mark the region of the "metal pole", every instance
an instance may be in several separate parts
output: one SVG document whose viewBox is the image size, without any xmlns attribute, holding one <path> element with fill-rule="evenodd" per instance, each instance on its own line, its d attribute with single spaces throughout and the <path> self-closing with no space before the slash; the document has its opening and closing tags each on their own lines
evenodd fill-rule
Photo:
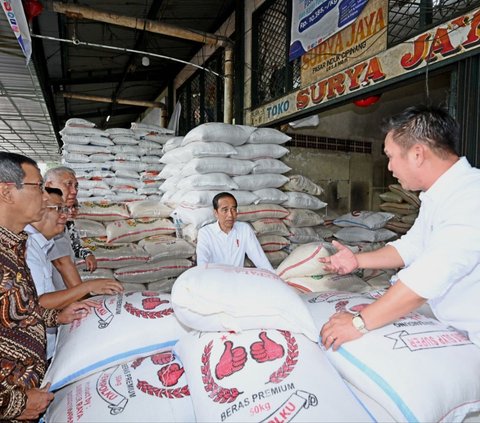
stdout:
<svg viewBox="0 0 480 423">
<path fill-rule="evenodd" d="M 229 47 L 226 47 L 224 53 L 224 70 L 225 74 L 224 91 L 224 123 L 228 123 L 231 124 L 233 120 L 233 48 Z"/>
</svg>

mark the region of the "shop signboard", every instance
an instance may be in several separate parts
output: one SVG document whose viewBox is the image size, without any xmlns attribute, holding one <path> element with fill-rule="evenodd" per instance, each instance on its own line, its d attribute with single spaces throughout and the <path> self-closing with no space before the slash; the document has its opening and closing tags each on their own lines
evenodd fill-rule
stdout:
<svg viewBox="0 0 480 423">
<path fill-rule="evenodd" d="M 292 7 L 291 41 L 289 55 L 290 60 L 293 60 L 324 41 L 356 20 L 362 11 L 368 0 L 292 0 Z"/>
<path fill-rule="evenodd" d="M 467 53 L 480 47 L 480 7 L 469 13 L 446 22 L 390 49 L 363 60 L 334 74 L 311 83 L 274 101 L 252 110 L 250 117 L 250 124 L 257 126 L 266 124 L 285 118 L 298 112 L 303 111 L 353 93 L 359 93 L 364 89 L 423 68 L 429 64 L 437 64 L 447 59 Z"/>
<path fill-rule="evenodd" d="M 332 36 L 301 56 L 301 76 L 302 86 L 326 77 L 385 50 L 387 46 L 387 30 L 388 8 L 387 0 L 370 0 L 363 10 L 358 19 L 341 31 Z"/>
<path fill-rule="evenodd" d="M 27 60 L 27 65 L 31 56 L 31 39 L 28 25 L 23 8 L 22 2 L 19 0 L 6 1 L 8 0 L 0 0 L 2 4 L 2 7 L 6 16 L 10 26 L 15 35 L 20 46 Z"/>
</svg>

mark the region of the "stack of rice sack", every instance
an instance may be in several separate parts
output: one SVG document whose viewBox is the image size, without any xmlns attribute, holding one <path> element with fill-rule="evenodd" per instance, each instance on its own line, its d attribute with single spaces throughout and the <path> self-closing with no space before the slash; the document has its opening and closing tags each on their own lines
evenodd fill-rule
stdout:
<svg viewBox="0 0 480 423">
<path fill-rule="evenodd" d="M 56 397 L 43 416 L 46 423 L 61 422 L 88 422 L 194 422 L 195 418 L 190 392 L 182 363 L 173 355 L 172 350 L 178 339 L 188 332 L 175 317 L 169 294 L 152 291 L 124 293 L 113 296 L 99 296 L 92 299 L 100 304 L 85 318 L 68 325 L 59 326 L 56 351 L 43 383 L 50 382 Z"/>
<path fill-rule="evenodd" d="M 389 190 L 379 195 L 383 203 L 380 204 L 380 209 L 386 212 L 394 213 L 394 217 L 388 221 L 385 227 L 399 234 L 403 234 L 407 232 L 413 224 L 418 215 L 418 211 L 420 207 L 420 200 L 418 196 L 418 192 L 414 192 L 405 190 L 398 184 L 389 185 Z"/>
<path fill-rule="evenodd" d="M 160 185 L 158 178 L 161 168 L 160 159 L 163 153 L 163 145 L 168 139 L 172 138 L 171 131 L 154 125 L 144 125 L 132 123 L 132 129 L 118 128 L 112 128 L 104 131 L 94 127 L 94 123 L 81 119 L 69 119 L 61 133 L 64 144 L 62 162 L 76 171 L 79 184 L 78 198 L 80 202 L 87 201 L 102 201 L 117 202 L 144 199 L 151 196 L 158 198 L 160 193 L 158 189 Z"/>
<path fill-rule="evenodd" d="M 192 257 L 195 252 L 195 247 L 185 240 L 175 236 L 175 227 L 169 216 L 173 210 L 156 200 L 140 200 L 126 204 L 120 203 L 101 204 L 97 203 L 83 203 L 76 221 L 76 226 L 84 242 L 94 253 L 97 259 L 98 269 L 92 273 L 84 272 L 85 264 L 84 259 L 77 262 L 82 278 L 87 279 L 97 277 L 112 277 L 123 283 L 125 289 L 139 291 L 146 289 L 169 291 L 177 276 L 192 266 Z"/>
<path fill-rule="evenodd" d="M 167 178 L 161 188 L 164 193 L 161 201 L 176 209 L 172 217 L 184 225 L 182 229 L 183 236 L 194 243 L 200 227 L 215 220 L 211 204 L 214 195 L 222 191 L 229 191 L 236 197 L 239 207 L 238 220 L 251 223 L 258 236 L 261 245 L 274 267 L 278 264 L 289 254 L 286 250 L 292 242 L 299 243 L 311 241 L 314 234 L 303 227 L 321 224 L 321 217 L 310 214 L 305 216 L 306 209 L 317 210 L 327 205 L 314 196 L 322 192 L 321 188 L 299 175 L 289 178 L 283 175 L 291 169 L 279 159 L 289 152 L 282 145 L 291 138 L 276 129 L 214 123 L 207 123 L 194 128 L 180 141 L 171 140 L 165 144 L 164 155 L 160 160 L 166 165 L 159 176 Z M 282 220 L 290 215 L 288 222 Z"/>
</svg>

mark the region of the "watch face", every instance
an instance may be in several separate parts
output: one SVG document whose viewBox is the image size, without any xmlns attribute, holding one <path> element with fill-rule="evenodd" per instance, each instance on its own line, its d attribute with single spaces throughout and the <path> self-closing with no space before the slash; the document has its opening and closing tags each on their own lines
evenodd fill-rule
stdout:
<svg viewBox="0 0 480 423">
<path fill-rule="evenodd" d="M 361 331 L 365 330 L 365 325 L 363 319 L 362 320 L 361 316 L 355 316 L 354 318 L 353 316 L 352 322 L 354 326 L 357 330 Z"/>
</svg>

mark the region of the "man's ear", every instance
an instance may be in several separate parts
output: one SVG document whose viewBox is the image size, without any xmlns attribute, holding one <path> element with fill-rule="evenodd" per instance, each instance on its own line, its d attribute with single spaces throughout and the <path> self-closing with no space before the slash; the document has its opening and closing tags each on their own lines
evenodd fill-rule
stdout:
<svg viewBox="0 0 480 423">
<path fill-rule="evenodd" d="M 12 192 L 13 185 L 12 185 L 5 183 L 0 183 L 0 201 L 4 203 L 12 204 L 14 202 Z"/>
<path fill-rule="evenodd" d="M 426 146 L 422 144 L 418 143 L 412 147 L 412 148 L 416 162 L 417 162 L 417 166 L 420 166 L 424 161 L 426 157 Z"/>
</svg>

